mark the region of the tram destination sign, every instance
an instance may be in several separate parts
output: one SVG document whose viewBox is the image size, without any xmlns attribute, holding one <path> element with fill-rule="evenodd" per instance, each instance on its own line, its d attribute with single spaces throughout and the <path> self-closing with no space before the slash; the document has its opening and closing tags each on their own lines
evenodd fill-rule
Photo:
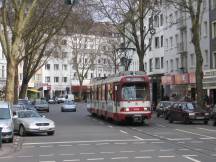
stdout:
<svg viewBox="0 0 216 162">
<path fill-rule="evenodd" d="M 140 78 L 136 77 L 138 78 L 132 77 L 128 78 L 126 78 L 126 81 L 131 82 L 141 82 L 145 81 L 145 78 L 138 77 Z"/>
</svg>

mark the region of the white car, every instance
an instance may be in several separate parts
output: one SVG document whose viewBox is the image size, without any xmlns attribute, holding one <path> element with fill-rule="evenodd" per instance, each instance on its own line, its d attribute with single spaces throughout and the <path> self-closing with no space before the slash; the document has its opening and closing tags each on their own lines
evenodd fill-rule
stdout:
<svg viewBox="0 0 216 162">
<path fill-rule="evenodd" d="M 28 133 L 47 133 L 47 135 L 54 135 L 55 131 L 55 124 L 53 120 L 48 119 L 34 111 L 30 110 L 22 110 L 14 112 L 14 118 L 13 116 L 14 124 L 14 130 L 18 132 L 20 136 L 23 136 L 27 134 Z"/>
<path fill-rule="evenodd" d="M 72 112 L 76 112 L 76 106 L 75 102 L 70 100 L 65 100 L 67 101 L 64 101 L 63 105 L 61 107 L 61 112 L 71 111 Z"/>
<path fill-rule="evenodd" d="M 65 97 L 61 96 L 62 97 L 57 97 L 57 101 L 56 101 L 58 104 L 63 103 L 65 103 L 63 102 L 67 99 Z"/>
</svg>

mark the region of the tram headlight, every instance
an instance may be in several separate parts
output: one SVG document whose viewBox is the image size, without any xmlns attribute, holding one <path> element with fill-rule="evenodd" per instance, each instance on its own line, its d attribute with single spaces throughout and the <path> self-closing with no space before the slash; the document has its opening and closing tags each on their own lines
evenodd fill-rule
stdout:
<svg viewBox="0 0 216 162">
<path fill-rule="evenodd" d="M 126 108 L 125 111 L 128 112 L 129 110 L 129 108 Z"/>
</svg>

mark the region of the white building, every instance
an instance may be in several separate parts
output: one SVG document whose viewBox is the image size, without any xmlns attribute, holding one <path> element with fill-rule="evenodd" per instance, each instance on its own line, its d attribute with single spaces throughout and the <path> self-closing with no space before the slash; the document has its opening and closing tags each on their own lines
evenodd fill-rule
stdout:
<svg viewBox="0 0 216 162">
<path fill-rule="evenodd" d="M 6 85 L 6 76 L 7 62 L 4 54 L 2 50 L 1 45 L 0 46 L 0 90 L 2 90 Z"/>
</svg>

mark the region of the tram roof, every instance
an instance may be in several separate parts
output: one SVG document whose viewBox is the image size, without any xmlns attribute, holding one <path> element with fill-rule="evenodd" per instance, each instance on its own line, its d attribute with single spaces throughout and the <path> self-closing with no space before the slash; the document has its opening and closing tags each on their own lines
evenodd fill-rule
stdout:
<svg viewBox="0 0 216 162">
<path fill-rule="evenodd" d="M 105 77 L 93 78 L 90 83 L 90 85 L 94 85 L 93 84 L 95 85 L 105 83 L 107 83 L 120 82 L 122 78 L 136 76 L 145 77 L 146 79 L 146 81 L 148 81 L 148 77 L 145 72 L 141 71 L 124 71 L 126 72 L 122 72 L 109 76 L 110 77 Z"/>
</svg>

